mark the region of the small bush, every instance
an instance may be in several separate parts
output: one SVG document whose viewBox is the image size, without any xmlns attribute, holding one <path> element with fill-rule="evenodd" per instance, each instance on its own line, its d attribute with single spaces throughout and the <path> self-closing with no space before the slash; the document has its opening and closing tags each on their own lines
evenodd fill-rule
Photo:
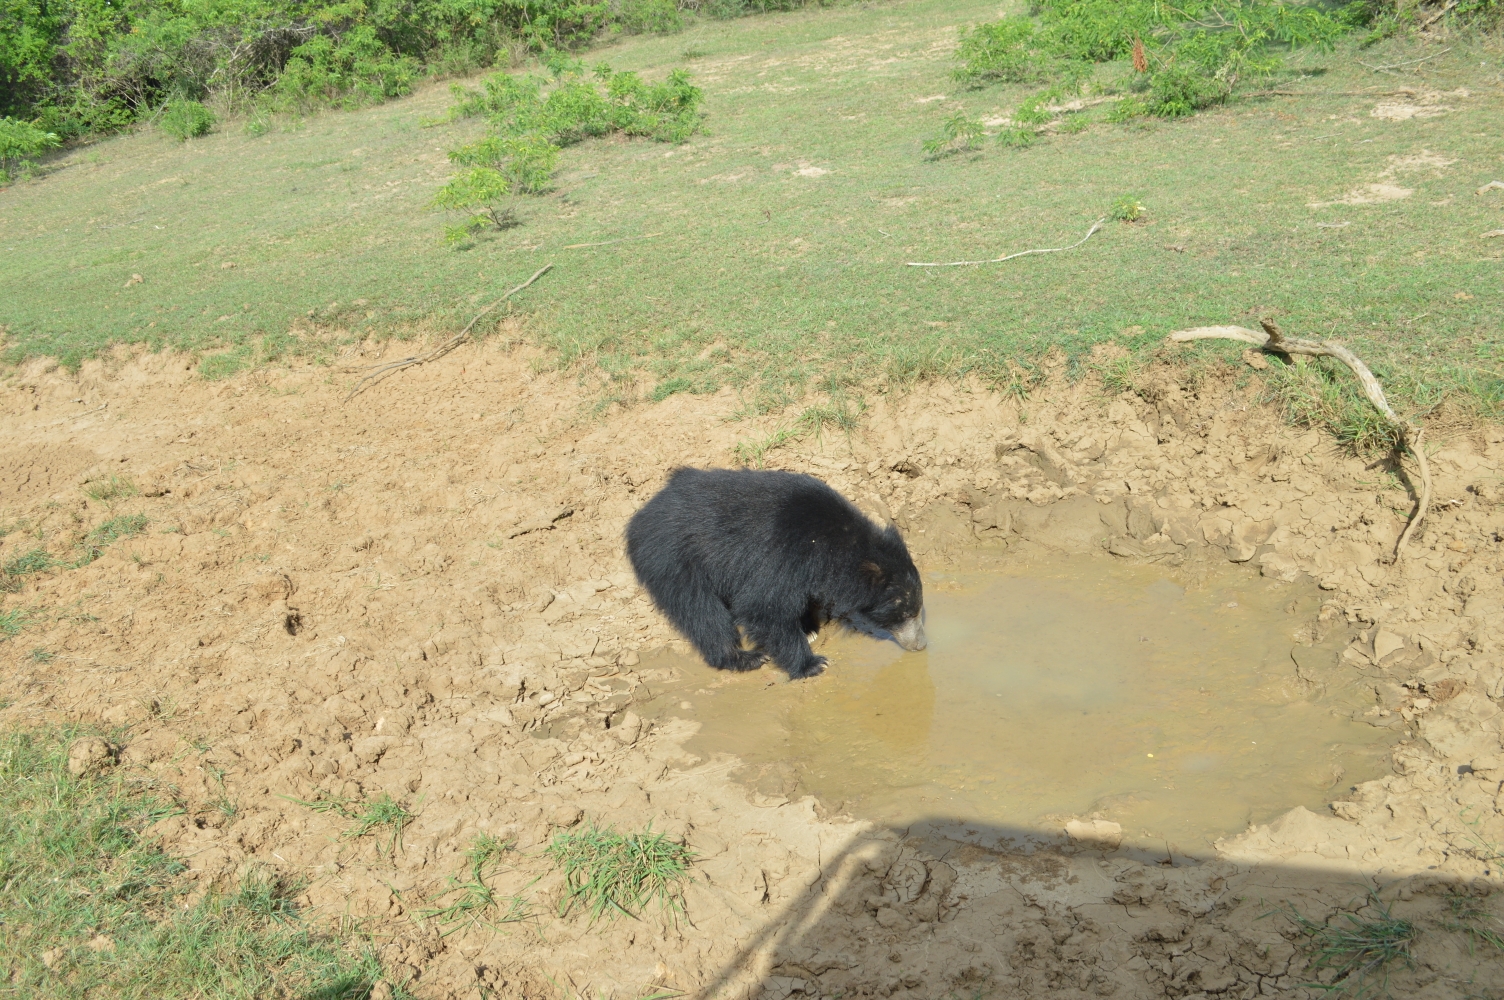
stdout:
<svg viewBox="0 0 1504 1000">
<path fill-rule="evenodd" d="M 1186 68 L 1172 67 L 1151 76 L 1151 96 L 1147 105 L 1148 113 L 1161 117 L 1170 118 L 1182 117 L 1226 100 L 1231 95 L 1231 88 L 1225 79 L 1204 76 Z"/>
<path fill-rule="evenodd" d="M 1115 201 L 1109 212 L 1110 217 L 1116 220 L 1126 222 L 1134 222 L 1139 220 L 1145 212 L 1145 206 L 1134 196 L 1122 196 Z"/>
<path fill-rule="evenodd" d="M 59 136 L 27 122 L 8 117 L 0 117 L 0 183 L 5 183 L 24 173 L 34 169 L 36 159 L 50 149 L 57 148 L 61 143 Z"/>
<path fill-rule="evenodd" d="M 1034 47 L 1036 24 L 1032 18 L 1019 15 L 962 29 L 956 56 L 964 65 L 953 73 L 958 82 L 975 85 L 997 82 L 1024 82 L 1042 77 L 1045 71 L 1042 54 Z"/>
<path fill-rule="evenodd" d="M 211 110 L 202 104 L 195 101 L 174 101 L 166 106 L 158 123 L 162 131 L 182 142 L 208 134 L 216 123 L 217 119 Z"/>
<path fill-rule="evenodd" d="M 627 32 L 642 34 L 651 33 L 667 34 L 682 31 L 683 21 L 675 0 L 621 0 L 619 15 L 622 26 Z"/>
<path fill-rule="evenodd" d="M 941 133 L 923 142 L 923 149 L 928 157 L 937 158 L 964 151 L 980 148 L 985 132 L 983 124 L 979 119 L 971 118 L 963 111 L 959 111 L 942 122 Z"/>
<path fill-rule="evenodd" d="M 449 151 L 451 161 L 468 169 L 452 178 L 434 197 L 436 209 L 476 211 L 463 225 L 446 227 L 446 239 L 455 243 L 488 223 L 501 230 L 518 224 L 518 196 L 545 193 L 562 148 L 590 137 L 619 133 L 669 142 L 685 142 L 700 126 L 701 91 L 690 83 L 687 70 L 674 69 L 663 83 L 648 84 L 631 72 L 616 72 L 603 63 L 594 68 L 592 81 L 578 62 L 556 53 L 548 62 L 557 79 L 545 95 L 545 81 L 535 76 L 494 75 L 483 82 L 480 91 L 454 87 L 457 101 L 449 117 L 486 116 L 495 131 L 478 142 Z"/>
</svg>

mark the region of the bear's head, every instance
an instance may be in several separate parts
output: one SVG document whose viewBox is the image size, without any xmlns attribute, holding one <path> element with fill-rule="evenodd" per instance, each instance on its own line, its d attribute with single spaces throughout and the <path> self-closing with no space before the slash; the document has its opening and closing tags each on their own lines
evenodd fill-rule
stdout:
<svg viewBox="0 0 1504 1000">
<path fill-rule="evenodd" d="M 851 617 L 858 627 L 871 628 L 890 634 L 904 649 L 914 651 L 925 649 L 927 641 L 923 625 L 923 596 L 920 576 L 896 527 L 890 524 L 880 535 L 877 544 L 861 563 L 859 569 L 869 589 L 866 601 Z"/>
</svg>

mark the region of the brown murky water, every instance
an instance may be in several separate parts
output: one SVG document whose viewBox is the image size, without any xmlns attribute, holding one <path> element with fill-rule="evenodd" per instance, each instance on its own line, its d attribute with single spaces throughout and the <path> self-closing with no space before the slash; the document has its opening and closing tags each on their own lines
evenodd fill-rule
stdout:
<svg viewBox="0 0 1504 1000">
<path fill-rule="evenodd" d="M 1127 843 L 1204 855 L 1211 842 L 1299 804 L 1318 810 L 1348 786 L 1387 772 L 1387 751 L 1397 734 L 1351 720 L 1373 703 L 1356 674 L 1337 687 L 1313 685 L 1297 674 L 1295 658 L 1327 675 L 1347 637 L 1341 623 L 1312 645 L 1320 599 L 1315 588 L 1270 582 L 1238 567 L 1221 567 L 1189 586 L 1165 570 L 1086 556 L 1059 556 L 1028 564 L 926 576 L 928 649 L 917 654 L 862 636 L 830 629 L 817 645 L 831 666 L 816 680 L 789 684 L 770 668 L 748 675 L 724 675 L 684 658 L 664 659 L 676 676 L 659 693 L 651 710 L 702 723 L 688 749 L 702 755 L 735 754 L 744 764 L 731 773 L 770 793 L 815 795 L 828 806 L 892 825 L 959 822 L 1000 842 L 1059 832 L 1065 819 L 1095 814 L 1122 824 Z"/>
</svg>

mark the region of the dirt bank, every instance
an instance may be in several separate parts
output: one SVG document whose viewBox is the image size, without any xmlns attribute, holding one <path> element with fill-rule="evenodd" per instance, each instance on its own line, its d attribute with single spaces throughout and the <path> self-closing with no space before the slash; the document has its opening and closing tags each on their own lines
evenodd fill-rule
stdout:
<svg viewBox="0 0 1504 1000">
<path fill-rule="evenodd" d="M 948 383 L 872 401 L 856 434 L 828 433 L 771 453 L 768 463 L 812 472 L 905 529 L 922 567 L 937 567 L 978 544 L 1104 552 L 1129 560 L 1246 562 L 1273 579 L 1314 578 L 1329 599 L 1300 642 L 1343 628 L 1355 636 L 1337 665 L 1292 663 L 1295 680 L 1313 687 L 1360 677 L 1374 690 L 1370 721 L 1403 732 L 1391 775 L 1347 791 L 1322 815 L 1301 809 L 1221 843 L 1214 861 L 1144 860 L 1064 842 L 1026 855 L 994 853 L 973 828 L 893 830 L 829 814 L 815 802 L 754 793 L 726 778 L 729 762 L 686 755 L 687 721 L 643 722 L 631 707 L 677 670 L 653 652 L 679 644 L 633 584 L 618 541 L 626 519 L 676 464 L 731 464 L 735 444 L 774 431 L 778 417 L 730 421 L 740 404 L 730 391 L 593 416 L 570 379 L 534 373 L 523 353 L 480 346 L 403 374 L 341 406 L 346 377 L 322 368 L 275 369 L 207 384 L 181 356 L 123 356 L 70 374 L 39 363 L 9 376 L 0 397 L 0 557 L 6 564 L 36 550 L 82 565 L 17 576 L 3 606 L 25 629 L 0 645 L 0 723 L 70 716 L 130 725 L 122 758 L 174 785 L 188 812 L 155 830 L 207 885 L 255 862 L 306 878 L 318 914 L 367 918 L 393 976 L 423 996 L 640 996 L 669 989 L 720 996 L 1301 996 L 1312 977 L 1297 925 L 1269 911 L 1286 902 L 1317 922 L 1362 904 L 1365 880 L 1419 927 L 1414 968 L 1396 968 L 1390 989 L 1414 997 L 1499 996 L 1504 968 L 1484 937 L 1504 823 L 1494 800 L 1504 774 L 1499 699 L 1504 698 L 1503 433 L 1473 428 L 1433 445 L 1438 505 L 1403 563 L 1386 564 L 1412 501 L 1389 465 L 1353 459 L 1320 434 L 1288 427 L 1230 375 L 1193 385 L 1168 364 L 1147 373 L 1137 394 L 1054 380 L 1024 403 Z M 555 914 L 561 888 L 537 848 L 582 817 L 682 837 L 700 856 L 683 914 L 597 924 Z M 498 931 L 417 923 L 479 831 L 516 839 L 498 889 L 526 897 L 533 917 Z M 376 838 L 345 838 L 348 821 L 291 801 L 387 793 L 416 813 L 397 850 Z M 140 514 L 146 531 L 99 545 L 101 523 Z"/>
</svg>

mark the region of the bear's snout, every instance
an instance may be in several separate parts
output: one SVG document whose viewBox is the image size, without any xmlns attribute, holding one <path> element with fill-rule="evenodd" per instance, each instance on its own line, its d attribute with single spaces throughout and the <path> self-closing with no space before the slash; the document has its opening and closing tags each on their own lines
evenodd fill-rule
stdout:
<svg viewBox="0 0 1504 1000">
<path fill-rule="evenodd" d="M 904 622 L 892 632 L 893 637 L 902 648 L 909 651 L 919 651 L 925 649 L 927 645 L 927 637 L 925 633 L 921 617 L 917 615 Z"/>
</svg>

